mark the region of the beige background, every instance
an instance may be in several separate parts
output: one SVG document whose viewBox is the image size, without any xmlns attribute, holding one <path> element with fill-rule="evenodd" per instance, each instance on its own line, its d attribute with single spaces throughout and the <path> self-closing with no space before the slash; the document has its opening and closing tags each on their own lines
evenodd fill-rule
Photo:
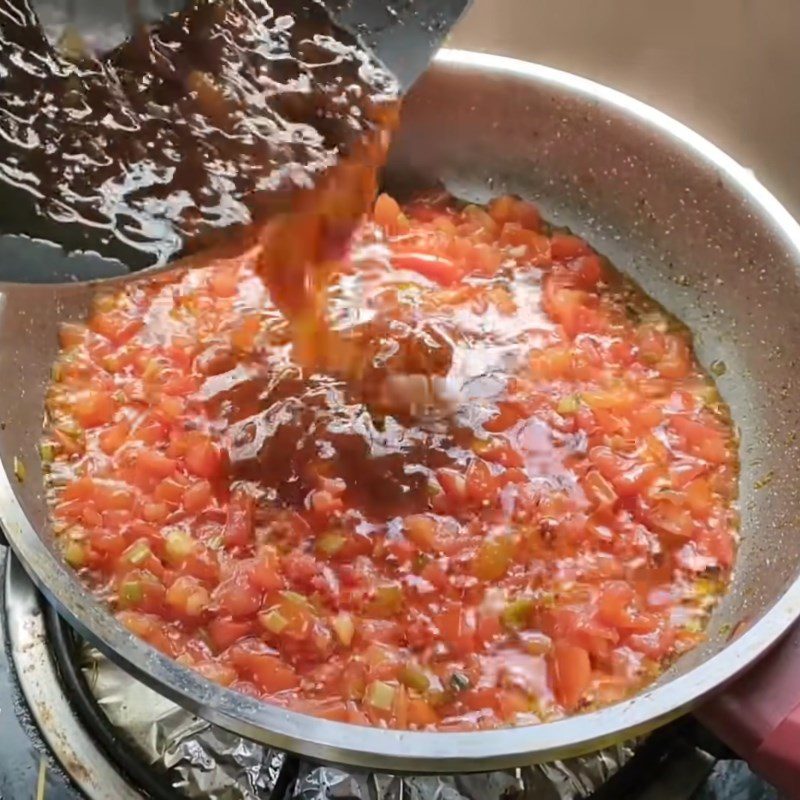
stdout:
<svg viewBox="0 0 800 800">
<path fill-rule="evenodd" d="M 528 59 L 586 76 L 638 97 L 692 126 L 756 172 L 760 179 L 800 218 L 800 0 L 477 0 L 452 36 L 452 46 L 481 50 Z"/>
</svg>

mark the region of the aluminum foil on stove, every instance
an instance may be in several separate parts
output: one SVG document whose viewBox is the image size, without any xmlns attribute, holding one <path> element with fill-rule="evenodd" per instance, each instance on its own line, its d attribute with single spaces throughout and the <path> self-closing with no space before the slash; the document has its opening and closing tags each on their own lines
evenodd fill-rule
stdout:
<svg viewBox="0 0 800 800">
<path fill-rule="evenodd" d="M 361 772 L 303 762 L 297 777 L 285 800 L 576 800 L 587 797 L 609 779 L 633 755 L 634 749 L 631 744 L 621 744 L 583 757 L 506 771 L 448 776 L 400 776 Z"/>
<path fill-rule="evenodd" d="M 453 776 L 401 776 L 325 766 L 300 757 L 296 776 L 281 797 L 277 797 L 279 774 L 290 765 L 291 757 L 215 726 L 193 715 L 142 684 L 88 645 L 83 645 L 82 668 L 95 698 L 122 740 L 130 744 L 145 763 L 162 772 L 179 795 L 195 800 L 406 800 L 578 800 L 589 796 L 631 758 L 635 749 L 632 743 L 617 745 L 583 757 L 512 770 Z"/>
<path fill-rule="evenodd" d="M 94 649 L 85 644 L 82 655 L 82 667 L 89 685 L 100 706 L 122 739 L 132 746 L 143 761 L 164 772 L 177 792 L 187 798 L 207 800 L 272 800 L 273 790 L 285 759 L 284 754 L 251 741 L 204 721 L 147 687 Z"/>
</svg>

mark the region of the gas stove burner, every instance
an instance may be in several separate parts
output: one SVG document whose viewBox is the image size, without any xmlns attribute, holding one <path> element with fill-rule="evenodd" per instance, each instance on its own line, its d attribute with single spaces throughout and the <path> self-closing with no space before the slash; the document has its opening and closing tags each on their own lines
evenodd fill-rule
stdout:
<svg viewBox="0 0 800 800">
<path fill-rule="evenodd" d="M 358 771 L 321 764 L 266 748 L 202 721 L 146 687 L 91 648 L 60 619 L 54 609 L 40 597 L 16 560 L 8 557 L 5 572 L 5 618 L 13 666 L 36 726 L 78 790 L 66 787 L 50 792 L 54 770 L 41 755 L 31 771 L 46 790 L 46 800 L 185 800 L 191 798 L 238 800 L 471 800 L 655 800 L 720 800 L 731 797 L 753 800 L 777 800 L 777 794 L 752 776 L 741 761 L 716 760 L 730 755 L 687 717 L 634 744 L 623 744 L 582 758 L 507 771 L 451 776 L 400 776 Z M 9 726 L 0 724 L 0 798 L 5 797 L 4 737 Z"/>
</svg>

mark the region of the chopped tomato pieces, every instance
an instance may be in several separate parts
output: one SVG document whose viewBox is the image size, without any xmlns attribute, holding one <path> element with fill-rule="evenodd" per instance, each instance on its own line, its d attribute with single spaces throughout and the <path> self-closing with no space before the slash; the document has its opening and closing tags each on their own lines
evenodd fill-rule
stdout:
<svg viewBox="0 0 800 800">
<path fill-rule="evenodd" d="M 556 693 L 560 703 L 569 711 L 575 711 L 590 683 L 591 677 L 591 666 L 589 655 L 585 649 L 568 644 L 556 643 L 554 651 L 554 676 Z"/>
<path fill-rule="evenodd" d="M 67 563 L 108 602 L 129 631 L 220 685 L 302 713 L 336 721 L 414 730 L 476 730 L 561 717 L 631 696 L 701 638 L 709 608 L 728 583 L 736 552 L 736 440 L 726 408 L 693 356 L 690 336 L 578 236 L 546 226 L 535 205 L 515 197 L 499 197 L 485 208 L 433 196 L 404 206 L 383 194 L 350 246 L 351 255 L 328 287 L 337 344 L 313 370 L 299 358 L 279 311 L 256 276 L 257 251 L 104 294 L 86 325 L 70 323 L 59 331 L 62 349 L 47 397 L 48 428 L 41 452 L 47 465 L 53 522 Z"/>
</svg>

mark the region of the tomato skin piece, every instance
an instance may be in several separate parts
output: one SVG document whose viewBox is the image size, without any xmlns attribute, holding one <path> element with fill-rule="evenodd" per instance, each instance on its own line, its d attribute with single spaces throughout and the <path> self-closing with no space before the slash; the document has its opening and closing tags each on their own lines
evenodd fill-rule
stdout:
<svg viewBox="0 0 800 800">
<path fill-rule="evenodd" d="M 509 403 L 499 403 L 495 415 L 490 419 L 483 423 L 484 430 L 490 433 L 501 433 L 506 431 L 522 418 L 519 410 Z"/>
<path fill-rule="evenodd" d="M 466 480 L 465 476 L 455 470 L 447 468 L 442 468 L 437 471 L 436 476 L 447 499 L 455 508 L 466 502 L 468 496 Z"/>
<path fill-rule="evenodd" d="M 583 648 L 557 641 L 554 647 L 553 664 L 555 688 L 556 694 L 560 704 L 569 711 L 574 711 L 578 705 L 591 680 L 591 665 L 588 653 Z"/>
</svg>

